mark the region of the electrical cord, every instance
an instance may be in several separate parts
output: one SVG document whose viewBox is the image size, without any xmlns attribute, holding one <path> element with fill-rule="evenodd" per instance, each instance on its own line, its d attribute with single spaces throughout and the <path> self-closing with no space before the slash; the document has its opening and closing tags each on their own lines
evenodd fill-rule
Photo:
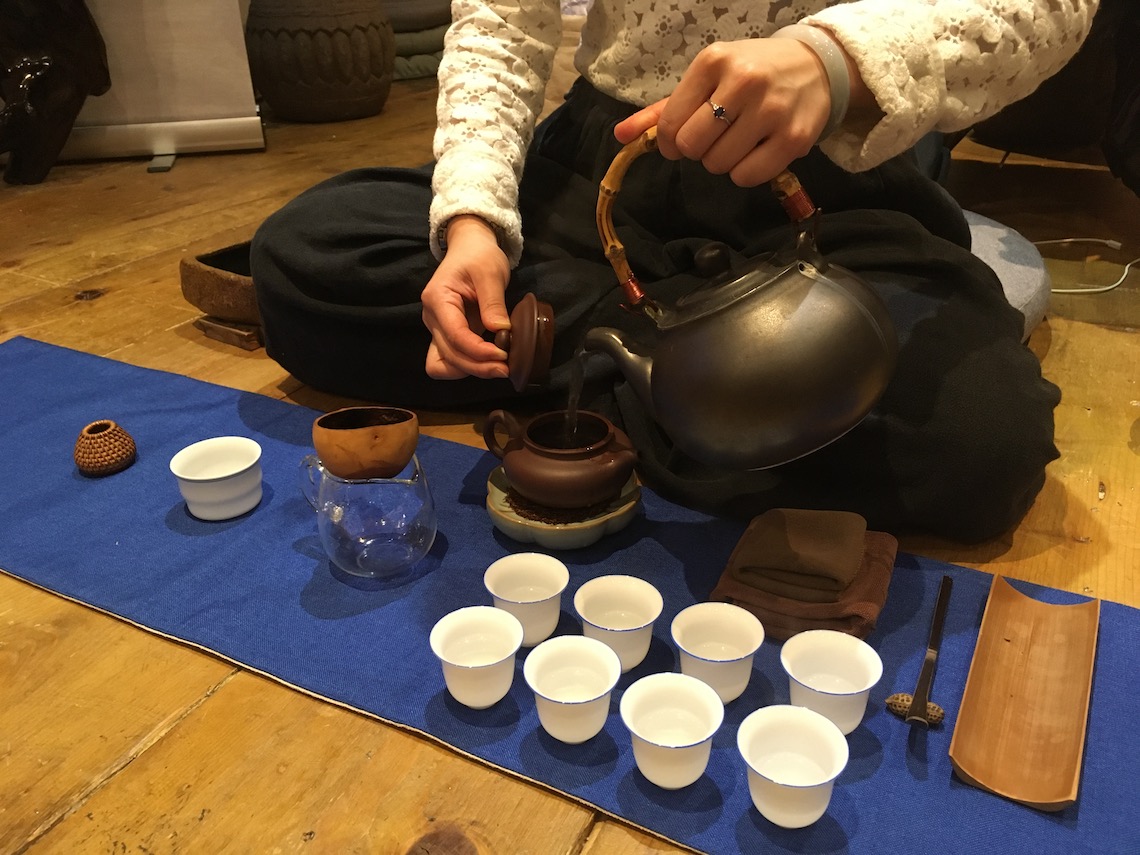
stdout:
<svg viewBox="0 0 1140 855">
<path fill-rule="evenodd" d="M 1108 292 L 1116 288 L 1124 282 L 1133 266 L 1140 263 L 1140 256 L 1127 262 L 1120 277 L 1113 283 L 1103 286 L 1090 286 L 1075 288 L 1051 288 L 1051 293 L 1066 294 L 1092 294 Z M 1077 243 L 1093 243 L 1105 245 L 1114 250 L 1119 250 L 1123 247 L 1119 241 L 1099 238 L 1084 237 L 1082 238 L 1070 238 L 1038 241 L 1032 242 L 1038 247 L 1048 245 L 1071 245 Z"/>
</svg>

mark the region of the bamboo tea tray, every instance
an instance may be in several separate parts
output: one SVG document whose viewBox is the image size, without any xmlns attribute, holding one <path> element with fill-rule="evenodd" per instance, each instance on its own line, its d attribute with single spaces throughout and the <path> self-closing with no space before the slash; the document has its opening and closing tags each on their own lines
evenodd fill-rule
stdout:
<svg viewBox="0 0 1140 855">
<path fill-rule="evenodd" d="M 1099 621 L 1099 599 L 1075 605 L 1050 605 L 1022 594 L 999 575 L 992 583 L 949 751 L 954 771 L 967 783 L 1046 812 L 1061 810 L 1075 803 L 1082 764 Z"/>
</svg>

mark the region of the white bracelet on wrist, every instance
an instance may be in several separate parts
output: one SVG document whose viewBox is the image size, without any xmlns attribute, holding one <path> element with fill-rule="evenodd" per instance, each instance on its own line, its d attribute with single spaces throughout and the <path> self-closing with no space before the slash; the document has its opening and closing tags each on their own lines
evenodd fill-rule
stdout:
<svg viewBox="0 0 1140 855">
<path fill-rule="evenodd" d="M 819 137 L 820 141 L 835 131 L 844 120 L 850 102 L 850 82 L 846 60 L 837 43 L 821 29 L 808 25 L 797 24 L 784 27 L 772 34 L 772 38 L 791 38 L 804 44 L 818 56 L 825 69 L 829 84 L 831 106 L 828 120 Z"/>
</svg>

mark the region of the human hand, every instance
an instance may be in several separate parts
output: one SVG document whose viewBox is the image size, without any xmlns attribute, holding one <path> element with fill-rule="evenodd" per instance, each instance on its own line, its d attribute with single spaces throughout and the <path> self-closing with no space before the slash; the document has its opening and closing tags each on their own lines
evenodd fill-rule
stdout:
<svg viewBox="0 0 1140 855">
<path fill-rule="evenodd" d="M 508 377 L 507 354 L 481 336 L 486 329 L 493 332 L 511 327 L 504 297 L 509 274 L 509 262 L 499 246 L 493 229 L 482 218 L 462 214 L 448 223 L 446 255 L 421 293 L 423 322 L 432 335 L 425 366 L 428 375 L 436 379 L 457 379 L 468 375 L 487 379 Z"/>
<path fill-rule="evenodd" d="M 756 186 L 777 176 L 794 160 L 806 154 L 817 141 L 829 118 L 831 103 L 828 77 L 821 61 L 809 47 L 795 40 L 778 38 L 717 42 L 700 51 L 671 95 L 624 120 L 614 131 L 620 143 L 630 142 L 656 123 L 658 148 L 665 158 L 698 160 L 713 174 L 728 174 L 735 184 L 744 187 Z M 863 88 L 857 72 L 852 75 L 853 90 Z M 713 105 L 723 105 L 723 116 L 719 116 Z M 860 101 L 861 91 L 853 93 L 853 103 Z M 854 64 L 848 60 L 849 71 L 854 71 Z"/>
</svg>

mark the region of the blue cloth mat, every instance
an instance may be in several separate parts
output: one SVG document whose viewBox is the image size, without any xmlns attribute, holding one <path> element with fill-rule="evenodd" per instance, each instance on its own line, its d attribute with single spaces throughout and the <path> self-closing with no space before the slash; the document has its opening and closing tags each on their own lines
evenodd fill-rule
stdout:
<svg viewBox="0 0 1140 855">
<path fill-rule="evenodd" d="M 311 409 L 19 338 L 0 344 L 0 437 L 7 452 L 0 494 L 4 515 L 0 567 L 17 577 L 162 633 L 198 645 L 285 682 L 413 730 L 689 847 L 713 853 L 959 852 L 1140 853 L 1138 701 L 1136 652 L 1140 647 L 1140 612 L 1104 602 L 1079 801 L 1060 813 L 1043 813 L 966 785 L 954 777 L 947 753 L 991 578 L 985 574 L 906 554 L 898 556 L 887 605 L 870 640 L 884 658 L 884 677 L 872 692 L 867 719 L 849 738 L 851 757 L 825 817 L 809 828 L 791 832 L 772 826 L 753 809 L 735 739 L 738 724 L 751 709 L 789 700 L 775 642 L 764 643 L 746 694 L 728 705 L 706 776 L 681 792 L 660 791 L 639 776 L 617 708 L 620 690 L 644 674 L 677 668 L 668 625 L 678 610 L 708 595 L 744 526 L 681 508 L 645 491 L 643 512 L 627 529 L 583 550 L 560 553 L 572 572 L 557 633 L 578 633 L 570 598 L 584 580 L 612 571 L 639 574 L 658 585 L 666 601 L 646 662 L 622 678 L 605 731 L 581 747 L 562 746 L 542 732 L 519 660 L 511 694 L 489 710 L 474 712 L 451 701 L 427 641 L 430 626 L 457 606 L 490 603 L 481 581 L 486 565 L 507 553 L 526 549 L 493 530 L 485 510 L 486 478 L 498 460 L 484 451 L 423 437 L 419 452 L 440 511 L 440 535 L 415 580 L 393 587 L 349 585 L 333 576 L 316 537 L 314 514 L 298 492 L 298 463 L 310 449 Z M 262 444 L 265 494 L 257 509 L 231 522 L 207 523 L 189 517 L 167 465 L 171 456 L 188 443 L 220 433 L 249 435 Z M 883 709 L 886 696 L 914 688 L 941 575 L 955 578 L 933 697 L 948 710 L 944 726 L 916 733 Z M 105 479 L 89 479 L 78 472 L 71 457 L 75 439 L 87 422 L 114 419 L 134 435 L 140 454 L 133 467 Z M 1021 589 L 1048 602 L 1079 602 L 1070 594 L 1018 584 Z"/>
</svg>

